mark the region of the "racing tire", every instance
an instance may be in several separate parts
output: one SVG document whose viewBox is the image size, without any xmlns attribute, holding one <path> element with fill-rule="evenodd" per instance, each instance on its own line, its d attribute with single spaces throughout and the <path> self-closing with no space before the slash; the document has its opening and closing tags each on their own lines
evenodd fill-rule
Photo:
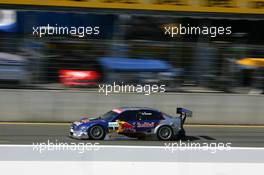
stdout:
<svg viewBox="0 0 264 175">
<path fill-rule="evenodd" d="M 88 129 L 88 133 L 89 139 L 94 140 L 104 140 L 105 136 L 106 136 L 106 132 L 102 126 L 99 125 L 96 125 L 92 126 L 92 127 Z"/>
<path fill-rule="evenodd" d="M 157 137 L 160 141 L 161 140 L 165 141 L 172 140 L 173 136 L 173 131 L 171 127 L 169 126 L 162 126 L 158 129 L 157 133 Z"/>
</svg>

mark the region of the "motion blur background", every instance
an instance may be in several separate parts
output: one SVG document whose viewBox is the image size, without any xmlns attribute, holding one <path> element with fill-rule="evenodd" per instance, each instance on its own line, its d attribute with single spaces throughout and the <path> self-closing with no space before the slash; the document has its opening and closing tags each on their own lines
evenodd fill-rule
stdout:
<svg viewBox="0 0 264 175">
<path fill-rule="evenodd" d="M 10 116 L 1 120 L 17 120 L 16 116 L 23 115 L 26 120 L 33 120 L 37 116 L 46 117 L 45 121 L 53 117 L 63 115 L 81 115 L 92 109 L 93 113 L 105 111 L 95 99 L 88 98 L 84 103 L 76 97 L 68 98 L 79 102 L 67 106 L 65 100 L 67 95 L 49 102 L 44 102 L 48 95 L 40 96 L 23 96 L 17 94 L 25 90 L 33 95 L 37 90 L 47 93 L 53 90 L 60 90 L 63 94 L 71 91 L 87 93 L 98 91 L 97 84 L 117 82 L 147 84 L 151 83 L 160 84 L 166 84 L 167 91 L 175 93 L 205 93 L 198 101 L 202 101 L 205 96 L 211 99 L 215 104 L 215 108 L 226 100 L 216 102 L 223 97 L 210 96 L 210 93 L 254 94 L 259 96 L 258 100 L 251 100 L 240 106 L 238 105 L 238 99 L 228 101 L 237 107 L 230 107 L 230 112 L 249 107 L 244 117 L 257 114 L 260 119 L 263 113 L 260 111 L 263 104 L 264 78 L 264 16 L 260 14 L 219 13 L 209 12 L 198 13 L 195 8 L 190 12 L 164 11 L 125 10 L 87 9 L 80 8 L 68 9 L 44 6 L 45 8 L 19 6 L 2 4 L 2 9 L 0 13 L 0 82 L 2 90 L 1 101 L 2 106 L 1 115 Z M 100 26 L 100 35 L 81 38 L 67 35 L 39 37 L 32 35 L 32 26 L 44 26 L 48 24 L 62 26 Z M 196 26 L 232 26 L 232 35 L 214 37 L 199 35 L 180 35 L 173 38 L 164 35 L 164 25 L 176 26 L 180 24 Z M 106 107 L 131 104 L 137 105 L 137 100 L 131 103 L 132 96 L 114 103 L 117 98 L 113 97 L 112 104 Z M 63 103 L 60 108 L 63 112 L 53 107 L 58 104 L 54 101 L 58 100 Z M 157 104 L 150 104 L 146 102 L 144 105 L 160 108 L 161 103 Z M 197 111 L 205 110 L 207 105 L 194 107 Z M 211 115 L 218 112 L 213 110 L 208 113 L 201 113 L 200 116 Z M 182 101 L 171 101 L 170 107 L 176 106 L 176 102 L 182 103 Z M 214 0 L 216 6 L 225 2 Z M 230 114 L 231 117 L 241 115 L 240 113 Z M 256 107 L 249 108 L 254 103 L 258 103 Z M 203 104 L 212 104 L 210 100 Z M 18 98 L 23 100 L 18 104 Z M 188 105 L 188 99 L 183 103 Z M 13 108 L 11 112 L 6 108 Z M 17 95 L 11 100 L 12 95 Z M 232 123 L 240 123 L 233 120 Z M 164 105 L 165 110 L 169 107 Z M 47 104 L 52 106 L 46 108 Z M 243 99 L 248 97 L 243 95 Z M 23 107 L 22 103 L 28 107 Z M 244 123 L 252 120 L 248 119 Z M 9 94 L 7 97 L 6 89 Z"/>
<path fill-rule="evenodd" d="M 264 41 L 264 18 L 244 18 L 221 16 L 217 18 L 213 16 L 185 15 L 169 14 L 165 15 L 143 14 L 109 14 L 82 12 L 77 10 L 73 12 L 31 11 L 1 10 L 0 41 L 0 70 L 1 74 L 0 81 L 1 85 L 7 85 L 11 88 L 42 88 L 55 89 L 69 87 L 93 87 L 100 83 L 117 81 L 127 83 L 159 83 L 166 80 L 168 87 L 174 91 L 209 91 L 213 90 L 223 92 L 249 93 L 253 89 L 258 89 L 261 93 L 264 87 L 263 58 L 254 66 L 247 66 L 238 64 L 238 60 L 246 58 L 262 58 L 264 53 L 263 45 Z M 40 37 L 32 35 L 33 31 L 32 27 L 41 26 L 46 26 L 47 24 L 67 27 L 76 26 L 100 26 L 100 34 L 96 36 L 87 36 L 83 38 L 69 36 L 57 35 Z M 232 35 L 222 35 L 215 37 L 200 35 L 180 35 L 174 38 L 164 35 L 164 25 L 178 26 L 178 24 L 196 26 L 232 26 Z M 63 70 L 90 71 L 83 74 L 71 72 L 59 72 Z M 59 77 L 76 78 L 75 82 L 62 81 Z M 159 60 L 154 67 L 151 63 L 155 60 Z M 86 79 L 77 79 L 81 76 L 87 76 Z"/>
</svg>

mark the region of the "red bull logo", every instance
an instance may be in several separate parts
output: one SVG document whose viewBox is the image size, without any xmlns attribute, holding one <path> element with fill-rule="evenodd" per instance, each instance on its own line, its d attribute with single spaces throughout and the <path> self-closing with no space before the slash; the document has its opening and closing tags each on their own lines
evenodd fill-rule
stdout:
<svg viewBox="0 0 264 175">
<path fill-rule="evenodd" d="M 119 133 L 129 131 L 131 132 L 135 132 L 134 126 L 131 124 L 127 122 L 123 121 L 119 121 L 119 126 L 117 132 L 121 132 Z"/>
</svg>

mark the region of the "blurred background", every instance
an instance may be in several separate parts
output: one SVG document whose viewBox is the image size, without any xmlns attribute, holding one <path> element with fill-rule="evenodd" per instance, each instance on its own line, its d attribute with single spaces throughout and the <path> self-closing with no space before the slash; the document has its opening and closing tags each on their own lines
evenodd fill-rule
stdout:
<svg viewBox="0 0 264 175">
<path fill-rule="evenodd" d="M 0 10 L 0 83 L 3 88 L 55 89 L 76 88 L 83 90 L 93 90 L 101 83 L 123 82 L 128 83 L 149 83 L 166 84 L 167 91 L 182 92 L 200 92 L 253 93 L 262 94 L 264 87 L 264 44 L 264 20 L 260 18 L 235 18 L 223 16 L 216 17 L 191 15 L 187 17 L 179 15 L 123 14 L 111 14 L 80 12 L 29 11 Z M 90 36 L 81 38 L 68 35 L 36 37 L 32 35 L 32 26 L 44 26 L 48 24 L 62 26 L 100 26 L 100 34 L 96 36 Z M 214 38 L 204 35 L 180 35 L 173 38 L 164 35 L 164 25 L 176 25 L 178 24 L 196 26 L 232 26 L 232 35 L 222 35 Z"/>
<path fill-rule="evenodd" d="M 85 114 L 92 116 L 98 115 L 118 106 L 144 106 L 156 108 L 173 115 L 177 106 L 183 106 L 194 111 L 195 117 L 189 120 L 190 123 L 237 124 L 264 124 L 263 114 L 264 71 L 264 29 L 263 4 L 257 4 L 252 11 L 237 11 L 231 7 L 225 7 L 222 0 L 214 0 L 210 7 L 217 10 L 222 8 L 222 12 L 210 10 L 205 12 L 199 12 L 199 9 L 184 7 L 189 11 L 183 12 L 176 2 L 176 12 L 169 9 L 157 10 L 144 10 L 144 4 L 141 10 L 133 9 L 133 3 L 129 4 L 131 9 L 85 8 L 78 7 L 74 8 L 45 7 L 31 6 L 15 5 L 4 6 L 2 2 L 9 3 L 14 1 L 1 1 L 0 22 L 0 121 L 71 121 Z M 128 84 L 165 84 L 167 93 L 163 93 L 147 96 L 140 94 L 114 94 L 107 96 L 98 93 L 98 84 L 114 82 Z M 100 26 L 100 34 L 81 38 L 70 35 L 54 35 L 39 37 L 33 34 L 33 27 L 46 25 L 67 27 L 92 26 Z M 164 26 L 177 26 L 181 25 L 200 26 L 232 27 L 232 34 L 213 37 L 209 35 L 178 35 L 172 38 L 164 34 Z M 167 3 L 173 4 L 174 0 Z M 75 4 L 86 2 L 76 2 Z"/>
</svg>

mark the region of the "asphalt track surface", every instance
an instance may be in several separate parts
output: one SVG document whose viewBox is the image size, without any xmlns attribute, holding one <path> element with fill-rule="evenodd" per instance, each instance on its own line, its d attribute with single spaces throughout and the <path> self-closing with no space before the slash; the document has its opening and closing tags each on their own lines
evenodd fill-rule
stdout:
<svg viewBox="0 0 264 175">
<path fill-rule="evenodd" d="M 186 125 L 185 128 L 187 136 L 186 138 L 182 139 L 181 143 L 203 143 L 201 144 L 210 143 L 231 143 L 231 147 L 264 147 L 264 126 L 260 126 L 226 125 Z M 68 137 L 69 127 L 70 123 L 9 123 L 5 122 L 0 124 L 0 144 L 21 145 L 28 145 L 44 143 L 85 143 L 89 142 L 92 143 L 95 141 L 86 140 L 78 140 Z M 164 146 L 165 142 L 156 140 L 155 138 L 149 138 L 146 140 L 138 140 L 124 137 L 120 136 L 116 136 L 111 138 L 107 137 L 105 141 L 96 141 L 101 145 L 115 145 L 158 146 Z M 180 140 L 169 141 L 175 143 L 180 143 Z"/>
</svg>

